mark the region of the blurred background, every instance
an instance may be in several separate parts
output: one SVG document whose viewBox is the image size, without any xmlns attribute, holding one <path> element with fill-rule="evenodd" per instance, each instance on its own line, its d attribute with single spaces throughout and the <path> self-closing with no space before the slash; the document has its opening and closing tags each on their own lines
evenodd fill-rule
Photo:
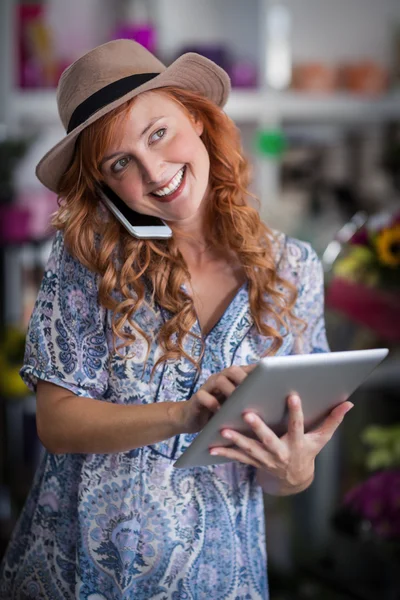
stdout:
<svg viewBox="0 0 400 600">
<path fill-rule="evenodd" d="M 316 478 L 310 489 L 294 498 L 265 497 L 271 599 L 400 599 L 400 70 L 400 2 L 396 0 L 287 0 L 283 2 L 260 0 L 62 0 L 33 1 L 1 0 L 0 7 L 0 558 L 30 487 L 41 449 L 35 430 L 35 400 L 19 378 L 26 329 L 43 273 L 53 234 L 48 220 L 57 207 L 57 198 L 36 180 L 33 168 L 45 152 L 64 135 L 57 113 L 55 87 L 63 69 L 90 48 L 114 38 L 134 38 L 168 64 L 185 51 L 195 51 L 217 62 L 230 73 L 233 89 L 226 110 L 240 128 L 244 151 L 254 167 L 251 191 L 259 197 L 261 216 L 269 225 L 313 244 L 325 268 L 327 332 L 332 351 L 388 346 L 390 355 L 353 396 L 356 407 L 318 458 Z"/>
</svg>

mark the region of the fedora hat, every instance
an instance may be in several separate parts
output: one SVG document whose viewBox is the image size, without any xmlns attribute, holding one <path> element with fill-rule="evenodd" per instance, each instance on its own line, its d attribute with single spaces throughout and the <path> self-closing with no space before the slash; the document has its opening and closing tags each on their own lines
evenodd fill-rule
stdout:
<svg viewBox="0 0 400 600">
<path fill-rule="evenodd" d="M 138 42 L 126 39 L 119 39 L 101 45 L 88 52 L 73 63 L 61 74 L 57 89 L 57 102 L 59 115 L 67 135 L 44 155 L 36 167 L 36 175 L 41 182 L 52 191 L 57 192 L 60 179 L 67 169 L 72 159 L 77 138 L 84 129 L 103 116 L 132 98 L 143 92 L 167 86 L 173 86 L 198 92 L 208 98 L 221 107 L 226 103 L 230 89 L 230 79 L 226 72 L 212 61 L 196 53 L 182 54 L 168 68 Z"/>
</svg>

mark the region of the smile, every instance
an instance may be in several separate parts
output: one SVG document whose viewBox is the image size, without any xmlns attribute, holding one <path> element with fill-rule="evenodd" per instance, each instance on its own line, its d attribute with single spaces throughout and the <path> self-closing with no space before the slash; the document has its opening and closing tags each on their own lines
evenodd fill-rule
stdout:
<svg viewBox="0 0 400 600">
<path fill-rule="evenodd" d="M 156 191 L 152 192 L 152 194 L 158 197 L 162 197 L 170 195 L 176 191 L 177 191 L 182 181 L 185 171 L 186 167 L 184 166 L 174 177 L 168 185 Z"/>
<path fill-rule="evenodd" d="M 187 177 L 187 168 L 185 165 L 174 177 L 171 181 L 168 186 L 162 188 L 150 194 L 160 202 L 170 202 L 176 198 L 181 195 L 181 194 L 185 188 Z"/>
</svg>

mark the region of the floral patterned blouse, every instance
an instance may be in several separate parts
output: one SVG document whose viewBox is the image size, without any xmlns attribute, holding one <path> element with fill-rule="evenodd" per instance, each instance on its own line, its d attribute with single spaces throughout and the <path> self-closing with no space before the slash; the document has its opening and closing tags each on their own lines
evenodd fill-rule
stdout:
<svg viewBox="0 0 400 600">
<path fill-rule="evenodd" d="M 174 469 L 173 464 L 195 437 L 183 434 L 161 442 L 127 452 L 108 454 L 55 454 L 44 452 L 30 492 L 0 569 L 0 600 L 62 599 L 99 600 L 255 600 L 268 598 L 267 567 L 262 491 L 255 481 L 255 469 L 237 462 L 186 469 Z M 206 348 L 199 376 L 188 359 L 165 362 L 150 382 L 151 369 L 160 352 L 160 347 L 153 343 L 147 365 L 143 370 L 147 344 L 140 336 L 133 345 L 134 357 L 125 361 L 112 352 L 111 314 L 97 303 L 98 277 L 73 258 L 64 247 L 63 235 L 59 232 L 55 238 L 28 330 L 22 377 L 34 392 L 38 378 L 62 386 L 77 395 L 114 403 L 135 404 L 187 400 L 212 374 L 232 365 L 242 365 L 257 362 L 272 341 L 256 332 L 249 307 L 247 282 L 241 287 L 221 318 L 204 339 Z M 274 232 L 273 246 L 280 275 L 294 283 L 299 293 L 295 313 L 308 322 L 308 329 L 301 337 L 288 333 L 278 355 L 329 351 L 326 339 L 323 312 L 323 276 L 320 262 L 310 244 Z M 136 320 L 142 329 L 155 334 L 169 314 L 157 305 L 152 305 L 149 294 L 147 303 L 136 313 Z M 186 349 L 194 355 L 199 351 L 199 343 L 190 338 Z M 192 330 L 201 334 L 198 321 Z"/>
</svg>

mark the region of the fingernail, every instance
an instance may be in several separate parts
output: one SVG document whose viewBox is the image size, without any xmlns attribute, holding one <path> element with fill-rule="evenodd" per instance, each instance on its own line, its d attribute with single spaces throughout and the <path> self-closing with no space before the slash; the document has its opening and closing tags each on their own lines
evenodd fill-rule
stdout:
<svg viewBox="0 0 400 600">
<path fill-rule="evenodd" d="M 255 418 L 254 415 L 250 414 L 246 414 L 245 416 L 245 420 L 249 423 L 253 423 L 255 422 Z"/>
<path fill-rule="evenodd" d="M 351 406 L 349 406 L 346 410 L 345 414 L 347 414 L 354 406 L 353 402 L 352 404 L 351 402 Z"/>
<path fill-rule="evenodd" d="M 232 435 L 229 431 L 224 431 L 220 434 L 225 438 L 231 439 Z"/>
<path fill-rule="evenodd" d="M 300 398 L 299 396 L 295 394 L 291 394 L 290 397 L 290 401 L 293 407 L 294 406 L 298 406 L 300 402 Z"/>
<path fill-rule="evenodd" d="M 210 451 L 210 455 L 218 455 L 218 451 L 213 449 L 211 450 Z"/>
</svg>

